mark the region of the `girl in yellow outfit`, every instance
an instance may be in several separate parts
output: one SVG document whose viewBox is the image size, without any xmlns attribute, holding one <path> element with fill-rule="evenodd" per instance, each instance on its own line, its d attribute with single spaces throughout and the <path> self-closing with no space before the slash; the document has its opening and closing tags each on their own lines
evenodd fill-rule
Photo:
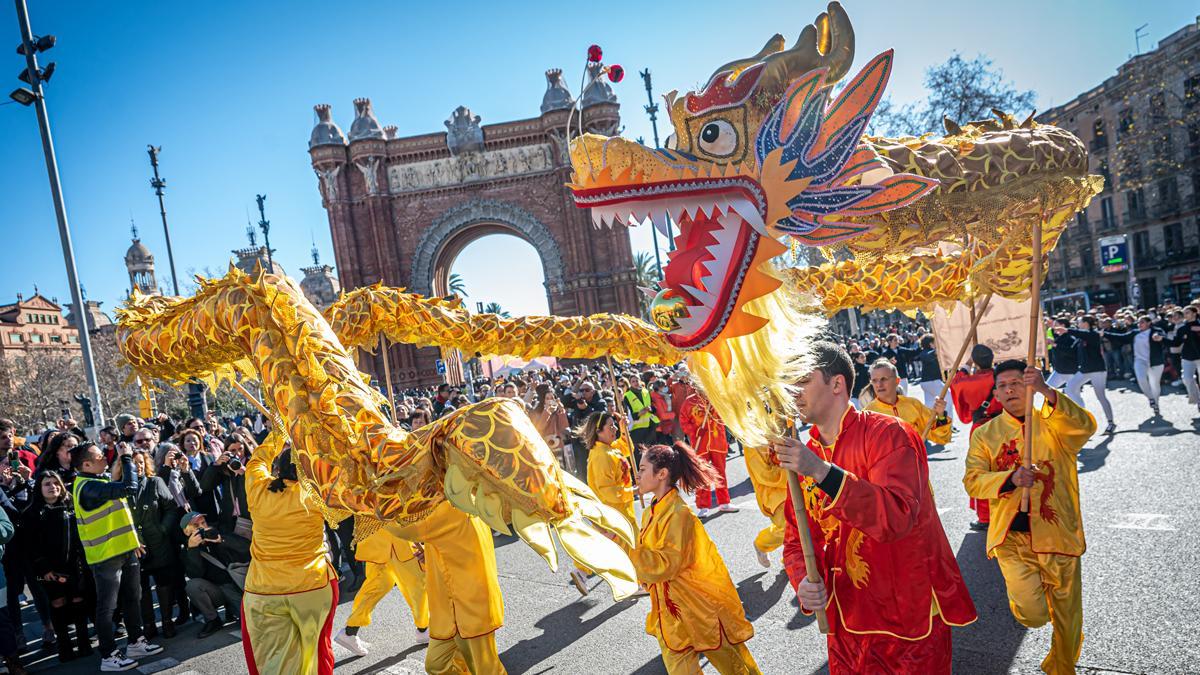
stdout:
<svg viewBox="0 0 1200 675">
<path fill-rule="evenodd" d="M 643 512 L 643 521 L 638 546 L 629 554 L 641 582 L 648 589 L 652 603 L 646 624 L 647 633 L 657 636 L 668 675 L 700 675 L 699 655 L 703 653 L 722 675 L 761 675 L 745 643 L 754 634 L 722 558 L 697 517 L 693 514 L 677 490 L 680 486 L 689 493 L 713 484 L 718 478 L 716 471 L 697 456 L 687 444 L 677 441 L 673 446 L 655 445 L 643 452 L 639 468 L 638 485 L 639 492 L 654 494 L 652 505 Z"/>
<path fill-rule="evenodd" d="M 499 658 L 494 632 L 504 624 L 504 605 L 498 581 L 492 532 L 479 518 L 465 514 L 446 501 L 438 505 L 429 516 L 413 524 L 390 523 L 384 526 L 399 538 L 424 542 L 427 572 L 426 587 L 431 621 L 429 627 L 430 643 L 426 653 L 425 667 L 428 675 L 502 675 L 506 672 Z"/>
<path fill-rule="evenodd" d="M 616 416 L 606 412 L 595 412 L 588 416 L 582 427 L 577 433 L 589 449 L 587 464 L 587 483 L 602 503 L 618 511 L 628 519 L 632 528 L 636 529 L 637 525 L 634 507 L 635 490 L 631 476 L 629 454 L 619 437 L 619 429 Z"/>
<path fill-rule="evenodd" d="M 356 559 L 365 563 L 365 580 L 355 596 L 352 610 L 345 627 L 333 640 L 358 656 L 366 656 L 371 645 L 363 641 L 357 635 L 360 628 L 370 625 L 373 608 L 395 587 L 399 588 L 411 611 L 416 629 L 417 644 L 429 643 L 428 625 L 430 621 L 424 567 L 424 552 L 420 545 L 397 537 L 381 527 L 379 530 L 359 542 L 356 547 Z"/>
<path fill-rule="evenodd" d="M 245 485 L 248 506 L 254 515 L 251 545 L 251 562 L 248 570 L 243 597 L 243 646 L 250 675 L 286 673 L 294 675 L 328 675 L 333 673 L 334 661 L 331 643 L 332 624 L 338 598 L 337 577 L 329 561 L 322 516 L 319 509 L 304 506 L 290 450 L 279 451 L 283 440 L 275 439 L 260 445 L 246 466 Z"/>
</svg>

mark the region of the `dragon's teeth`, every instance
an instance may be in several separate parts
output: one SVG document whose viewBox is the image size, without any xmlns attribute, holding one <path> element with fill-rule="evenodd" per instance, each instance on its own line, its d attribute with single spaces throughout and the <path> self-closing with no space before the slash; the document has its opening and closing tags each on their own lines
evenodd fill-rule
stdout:
<svg viewBox="0 0 1200 675">
<path fill-rule="evenodd" d="M 761 215 L 757 207 L 748 201 L 743 199 L 734 199 L 731 204 L 734 211 L 745 221 L 761 233 L 765 233 L 765 226 Z"/>
<path fill-rule="evenodd" d="M 666 210 L 656 209 L 651 214 L 651 218 L 654 228 L 665 237 L 670 237 L 669 231 L 670 225 L 669 223 L 670 215 Z"/>
<path fill-rule="evenodd" d="M 704 290 L 699 289 L 693 286 L 687 285 L 682 285 L 681 288 L 690 294 L 694 298 L 702 303 L 705 307 L 713 307 L 716 305 L 717 299 L 715 295 Z"/>
<path fill-rule="evenodd" d="M 676 320 L 678 327 L 675 332 L 684 335 L 691 335 L 700 331 L 707 317 L 707 312 L 702 311 L 697 313 L 689 313 L 689 316 L 677 318 Z M 691 309 L 700 309 L 693 306 Z"/>
</svg>

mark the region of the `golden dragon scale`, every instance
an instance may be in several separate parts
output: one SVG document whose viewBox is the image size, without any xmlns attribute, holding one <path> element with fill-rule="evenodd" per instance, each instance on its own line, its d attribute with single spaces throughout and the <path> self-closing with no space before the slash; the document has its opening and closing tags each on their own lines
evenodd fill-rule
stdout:
<svg viewBox="0 0 1200 675">
<path fill-rule="evenodd" d="M 412 434 L 391 424 L 380 409 L 380 395 L 371 389 L 328 323 L 289 278 L 261 273 L 254 279 L 232 267 L 224 279 L 202 280 L 200 290 L 191 298 L 157 298 L 135 295 L 120 313 L 117 334 L 120 351 L 139 375 L 173 381 L 230 377 L 239 372 L 259 378 L 265 401 L 290 439 L 305 487 L 320 494 L 326 514 L 371 516 L 382 521 L 414 522 L 423 518 L 445 499 L 499 531 L 510 532 L 509 525 L 554 567 L 553 531 L 573 558 L 600 574 L 621 598 L 637 589 L 632 565 L 621 548 L 588 526 L 584 518 L 632 543 L 633 533 L 623 516 L 600 503 L 586 486 L 562 470 L 518 402 L 495 399 L 462 408 Z"/>
<path fill-rule="evenodd" d="M 535 316 L 504 318 L 494 314 L 472 315 L 457 302 L 407 293 L 401 289 L 377 285 L 348 291 L 324 312 L 333 330 L 345 347 L 373 348 L 380 332 L 394 342 L 416 345 L 459 349 L 464 352 L 515 356 L 526 359 L 544 356 L 567 358 L 600 358 L 610 354 L 644 363 L 673 364 L 683 360 L 683 354 L 667 343 L 653 326 L 636 318 L 624 315 L 600 314 L 585 317 Z"/>
</svg>

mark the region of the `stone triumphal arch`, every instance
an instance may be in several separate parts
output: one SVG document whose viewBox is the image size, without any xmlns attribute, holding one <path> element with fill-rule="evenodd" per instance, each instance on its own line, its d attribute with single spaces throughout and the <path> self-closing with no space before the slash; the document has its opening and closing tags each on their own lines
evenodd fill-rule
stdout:
<svg viewBox="0 0 1200 675">
<path fill-rule="evenodd" d="M 381 282 L 428 295 L 446 295 L 450 266 L 459 252 L 478 237 L 498 233 L 516 235 L 531 244 L 541 258 L 550 313 L 565 315 L 604 312 L 637 313 L 638 300 L 630 242 L 625 229 L 594 229 L 588 211 L 576 208 L 566 187 L 571 172 L 567 151 L 566 118 L 574 102 L 558 70 L 551 70 L 538 117 L 486 125 L 468 108 L 459 106 L 445 122 L 446 131 L 399 138 L 394 126 L 380 126 L 368 99 L 355 99 L 355 117 L 346 135 L 333 120 L 330 105 L 316 105 L 318 122 L 310 137 L 309 152 L 330 224 L 339 280 L 345 290 Z M 403 345 L 390 350 L 393 385 L 400 388 L 441 382 L 435 361 L 442 357 L 450 364 L 449 380 L 461 379 L 455 355 Z M 583 130 L 613 135 L 620 125 L 619 104 L 608 83 L 596 83 L 581 101 Z M 383 381 L 382 359 L 364 356 L 361 365 Z"/>
</svg>

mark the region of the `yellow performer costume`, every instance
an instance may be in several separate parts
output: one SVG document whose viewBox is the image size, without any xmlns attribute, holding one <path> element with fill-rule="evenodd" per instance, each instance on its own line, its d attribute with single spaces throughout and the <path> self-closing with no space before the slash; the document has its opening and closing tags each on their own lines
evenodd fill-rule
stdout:
<svg viewBox="0 0 1200 675">
<path fill-rule="evenodd" d="M 697 517 L 693 514 L 677 491 L 672 490 L 645 510 L 638 547 L 630 554 L 639 579 L 648 589 L 652 603 L 645 630 L 658 639 L 667 671 L 670 675 L 700 675 L 699 656 L 702 652 L 721 674 L 747 675 L 760 673 L 745 643 L 753 636 L 753 626 L 746 620 L 743 607 L 720 555 Z"/>
<path fill-rule="evenodd" d="M 896 404 L 888 404 L 877 397 L 865 406 L 865 410 L 885 414 L 902 420 L 908 423 L 920 434 L 934 417 L 935 413 L 921 402 L 913 398 L 898 394 Z M 940 425 L 936 420 L 922 439 L 938 445 L 945 445 L 951 441 L 952 424 L 946 417 Z"/>
<path fill-rule="evenodd" d="M 754 447 L 746 447 L 744 452 L 746 465 L 754 490 L 757 503 L 761 512 L 771 520 L 770 524 L 761 530 L 755 538 L 754 545 L 761 561 L 769 565 L 765 555 L 778 549 L 783 545 L 786 523 L 786 516 L 783 507 L 788 501 L 786 477 L 783 469 L 777 464 L 770 461 L 766 448 Z"/>
<path fill-rule="evenodd" d="M 506 673 L 499 657 L 494 634 L 504 623 L 504 605 L 498 581 L 492 532 L 479 518 L 467 515 L 443 501 L 427 518 L 410 525 L 388 524 L 387 529 L 401 538 L 424 542 L 426 554 L 426 590 L 428 598 L 430 622 L 430 642 L 426 655 L 426 670 L 429 675 L 493 675 Z"/>
<path fill-rule="evenodd" d="M 625 448 L 620 438 L 611 445 L 598 440 L 589 452 L 587 471 L 587 483 L 602 503 L 618 511 L 628 519 L 632 528 L 637 524 L 634 508 L 635 489 L 632 484 L 628 452 Z"/>
<path fill-rule="evenodd" d="M 1019 514 L 1022 489 L 1012 489 L 1011 475 L 1022 459 L 1024 423 L 1006 411 L 972 433 L 963 482 L 970 497 L 989 499 L 991 518 L 987 541 L 988 555 L 997 559 L 1006 582 L 1010 606 L 1015 618 L 1026 627 L 1040 627 L 1051 621 L 1053 628 L 1052 646 L 1041 667 L 1047 674 L 1074 673 L 1083 640 L 1080 559 L 1086 548 L 1079 503 L 1077 455 L 1097 426 L 1091 414 L 1061 394 L 1054 405 L 1046 403 L 1034 413 L 1033 457 L 1037 479 L 1030 491 L 1030 513 Z"/>
<path fill-rule="evenodd" d="M 337 603 L 336 575 L 329 561 L 321 513 L 317 508 L 306 508 L 299 483 L 290 482 L 282 492 L 272 492 L 267 488 L 273 480 L 270 466 L 282 447 L 282 438 L 274 434 L 256 450 L 246 467 L 245 481 L 248 506 L 254 514 L 250 562 L 243 597 L 243 646 L 251 675 L 285 673 L 300 675 L 326 675 L 333 671 L 333 657 L 330 640 L 333 616 Z"/>
<path fill-rule="evenodd" d="M 355 596 L 352 611 L 345 625 L 356 628 L 370 625 L 373 608 L 394 588 L 398 586 L 410 609 L 416 629 L 424 631 L 428 629 L 430 618 L 429 604 L 426 594 L 426 574 L 414 552 L 414 543 L 398 538 L 383 528 L 357 543 L 356 559 L 365 563 L 365 580 Z"/>
</svg>

